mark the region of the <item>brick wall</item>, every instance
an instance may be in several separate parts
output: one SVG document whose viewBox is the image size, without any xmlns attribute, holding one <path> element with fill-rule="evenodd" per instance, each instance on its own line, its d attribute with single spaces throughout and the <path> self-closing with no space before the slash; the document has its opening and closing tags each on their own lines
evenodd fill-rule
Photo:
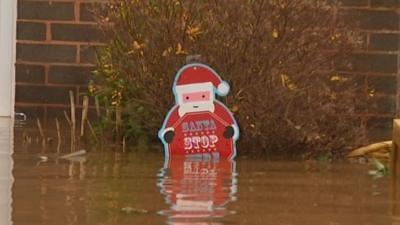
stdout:
<svg viewBox="0 0 400 225">
<path fill-rule="evenodd" d="M 77 102 L 81 101 L 82 93 L 86 93 L 88 81 L 95 62 L 95 55 L 96 49 L 102 46 L 103 36 L 97 26 L 90 12 L 94 1 L 66 0 L 59 1 L 27 0 L 18 0 L 16 79 L 16 112 L 24 112 L 31 118 L 50 118 L 56 116 L 61 117 L 64 110 L 68 110 L 69 98 L 69 90 L 74 91 Z"/>
<path fill-rule="evenodd" d="M 89 8 L 94 0 L 60 0 L 56 1 L 36 0 L 18 0 L 17 51 L 16 79 L 17 83 L 16 94 L 16 112 L 26 112 L 32 118 L 38 116 L 51 117 L 59 114 L 68 107 L 68 91 L 72 90 L 76 93 L 86 92 L 86 87 L 95 58 L 95 49 L 101 45 L 102 36 L 91 16 Z M 353 61 L 350 67 L 343 68 L 342 74 L 350 74 L 357 77 L 361 86 L 361 91 L 359 95 L 360 102 L 368 104 L 358 110 L 363 125 L 367 127 L 371 136 L 389 136 L 392 120 L 396 112 L 396 77 L 399 73 L 400 17 L 400 0 L 342 0 L 343 6 L 339 14 L 359 23 L 359 28 L 364 36 L 365 46 L 353 53 Z M 389 132 L 380 132 L 384 129 Z"/>
<path fill-rule="evenodd" d="M 362 123 L 367 129 L 369 136 L 374 139 L 385 139 L 391 136 L 392 119 L 396 114 L 397 77 L 400 73 L 400 0 L 342 0 L 343 6 L 340 15 L 345 16 L 347 20 L 357 21 L 357 27 L 361 31 L 365 41 L 364 46 L 353 54 L 350 66 L 343 69 L 342 74 L 350 74 L 357 77 L 360 82 L 361 89 L 359 95 L 359 113 Z"/>
</svg>

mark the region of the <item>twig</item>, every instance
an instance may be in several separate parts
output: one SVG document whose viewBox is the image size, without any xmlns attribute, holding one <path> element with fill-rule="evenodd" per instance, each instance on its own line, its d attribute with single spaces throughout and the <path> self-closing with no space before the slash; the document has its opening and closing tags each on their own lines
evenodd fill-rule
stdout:
<svg viewBox="0 0 400 225">
<path fill-rule="evenodd" d="M 87 153 L 86 150 L 82 150 L 84 149 L 77 151 L 73 153 L 62 156 L 59 158 L 66 159 L 74 157 L 84 155 Z"/>
<path fill-rule="evenodd" d="M 98 119 L 99 117 L 100 119 L 101 114 L 100 109 L 100 104 L 98 98 L 98 96 L 96 96 L 95 99 L 95 106 Z"/>
<path fill-rule="evenodd" d="M 92 136 L 94 137 L 97 143 L 99 142 L 96 134 L 89 120 L 86 120 L 90 131 L 91 131 Z"/>
<path fill-rule="evenodd" d="M 76 129 L 76 121 L 75 106 L 75 102 L 73 90 L 72 92 L 70 89 L 69 94 L 70 98 L 71 116 L 71 124 L 72 122 L 71 131 L 71 152 L 75 151 L 76 139 L 75 133 Z"/>
<path fill-rule="evenodd" d="M 37 117 L 37 124 L 41 138 L 42 138 L 42 145 L 44 151 L 46 147 L 46 140 L 45 135 L 40 121 Z"/>
<path fill-rule="evenodd" d="M 66 120 L 68 121 L 66 122 L 70 125 L 68 126 L 72 126 L 72 124 L 71 120 L 68 115 L 66 111 L 64 111 L 64 115 Z"/>
<path fill-rule="evenodd" d="M 57 131 L 57 153 L 60 153 L 61 143 L 61 137 L 60 126 L 58 118 L 55 118 L 56 127 Z"/>
<path fill-rule="evenodd" d="M 37 118 L 37 124 L 39 131 L 40 134 L 43 140 L 45 137 L 44 136 L 44 132 L 42 128 L 40 120 Z"/>
<path fill-rule="evenodd" d="M 126 136 L 124 136 L 122 142 L 122 151 L 125 152 L 126 152 Z"/>
<path fill-rule="evenodd" d="M 89 100 L 88 96 L 84 96 L 83 99 L 82 113 L 81 124 L 81 129 L 80 136 L 82 137 L 84 136 L 85 124 L 86 119 L 87 121 L 88 110 Z"/>
<path fill-rule="evenodd" d="M 115 117 L 116 115 L 116 122 L 115 126 L 116 132 L 116 137 L 117 143 L 115 144 L 120 144 L 120 128 L 122 123 L 121 116 L 121 107 L 117 105 L 116 108 Z"/>
</svg>

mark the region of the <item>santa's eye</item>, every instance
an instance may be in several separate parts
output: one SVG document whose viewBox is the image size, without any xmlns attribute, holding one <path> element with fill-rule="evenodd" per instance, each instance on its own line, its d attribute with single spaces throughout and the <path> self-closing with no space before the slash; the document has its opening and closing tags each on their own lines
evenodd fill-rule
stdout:
<svg viewBox="0 0 400 225">
<path fill-rule="evenodd" d="M 184 97 L 186 98 L 187 101 L 189 98 L 189 96 Z"/>
<path fill-rule="evenodd" d="M 202 95 L 202 98 L 205 98 L 205 95 Z"/>
</svg>

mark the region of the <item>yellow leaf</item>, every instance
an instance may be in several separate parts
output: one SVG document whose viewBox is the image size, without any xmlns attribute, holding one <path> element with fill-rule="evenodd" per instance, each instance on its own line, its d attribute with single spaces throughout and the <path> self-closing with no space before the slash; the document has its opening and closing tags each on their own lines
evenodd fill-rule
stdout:
<svg viewBox="0 0 400 225">
<path fill-rule="evenodd" d="M 136 50 L 141 48 L 140 44 L 136 41 L 134 41 L 133 44 L 133 48 Z"/>
<path fill-rule="evenodd" d="M 330 99 L 332 100 L 336 100 L 337 98 L 337 97 L 336 93 L 333 93 L 329 94 Z"/>
<path fill-rule="evenodd" d="M 371 90 L 370 90 L 368 94 L 370 97 L 374 97 L 375 95 L 375 90 L 373 89 Z"/>
<path fill-rule="evenodd" d="M 289 77 L 285 74 L 281 74 L 280 77 L 281 75 L 281 80 L 282 86 L 286 87 L 287 85 L 288 80 L 289 82 Z"/>
<path fill-rule="evenodd" d="M 183 50 L 183 48 L 181 44 L 179 43 L 178 43 L 176 52 L 175 52 L 177 55 L 182 54 L 187 54 L 187 52 Z"/>
<path fill-rule="evenodd" d="M 201 28 L 197 26 L 197 27 L 188 26 L 186 32 L 186 33 L 191 40 L 194 40 L 196 36 L 202 33 Z"/>
<path fill-rule="evenodd" d="M 297 86 L 295 84 L 291 83 L 288 85 L 288 89 L 291 91 L 298 89 L 297 88 Z"/>
<path fill-rule="evenodd" d="M 145 46 L 144 42 L 143 44 L 138 43 L 140 42 L 134 41 L 132 47 L 133 45 L 133 49 L 136 50 L 138 50 L 144 48 Z"/>
<path fill-rule="evenodd" d="M 187 30 L 186 31 L 187 35 L 191 36 L 195 36 L 203 32 L 200 31 L 200 27 L 194 27 L 188 26 Z"/>
<path fill-rule="evenodd" d="M 329 79 L 332 81 L 340 81 L 341 79 L 342 78 L 338 75 L 334 75 Z"/>
<path fill-rule="evenodd" d="M 162 56 L 164 56 L 164 57 L 168 55 L 168 54 L 172 52 L 173 48 L 172 50 L 172 47 L 168 47 L 167 49 L 163 51 Z"/>
<path fill-rule="evenodd" d="M 292 91 L 297 89 L 297 85 L 293 82 L 290 80 L 289 76 L 285 74 L 281 74 L 280 77 L 281 75 L 281 80 L 282 86 L 286 87 L 287 89 L 288 87 L 288 90 Z"/>
<path fill-rule="evenodd" d="M 234 105 L 231 109 L 231 110 L 233 113 L 239 111 L 239 107 L 236 105 Z"/>
<path fill-rule="evenodd" d="M 276 39 L 277 38 L 279 37 L 279 34 L 277 30 L 275 28 L 272 32 L 272 37 Z"/>
<path fill-rule="evenodd" d="M 96 91 L 96 87 L 92 84 L 89 84 L 88 88 L 90 93 L 94 93 Z"/>
</svg>

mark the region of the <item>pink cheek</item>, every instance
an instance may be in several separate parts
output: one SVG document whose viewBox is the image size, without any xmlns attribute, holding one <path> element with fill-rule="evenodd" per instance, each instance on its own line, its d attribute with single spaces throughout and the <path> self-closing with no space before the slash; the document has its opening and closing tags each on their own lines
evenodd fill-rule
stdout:
<svg viewBox="0 0 400 225">
<path fill-rule="evenodd" d="M 183 98 L 183 103 L 197 102 L 202 101 L 209 101 L 210 99 L 210 94 L 207 92 L 196 92 L 198 93 L 193 93 L 184 95 L 182 96 Z"/>
<path fill-rule="evenodd" d="M 188 103 L 193 101 L 191 97 L 188 95 L 184 95 L 183 97 L 183 101 L 184 103 Z"/>
</svg>

